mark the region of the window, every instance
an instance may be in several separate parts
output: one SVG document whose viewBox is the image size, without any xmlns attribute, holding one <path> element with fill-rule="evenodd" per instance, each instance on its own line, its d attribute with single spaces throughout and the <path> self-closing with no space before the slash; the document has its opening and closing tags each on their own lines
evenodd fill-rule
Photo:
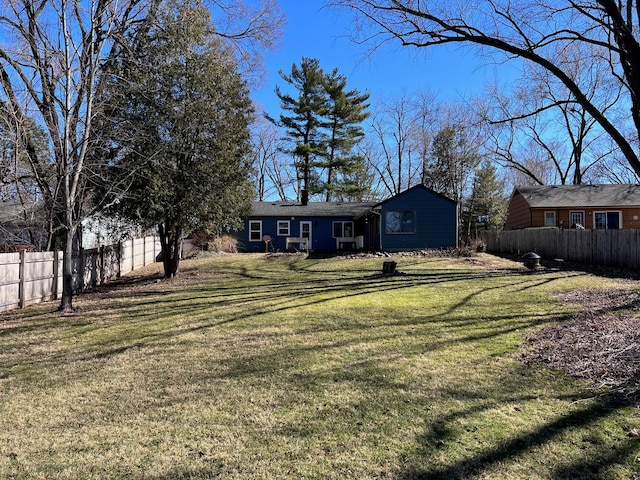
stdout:
<svg viewBox="0 0 640 480">
<path fill-rule="evenodd" d="M 341 221 L 333 222 L 333 237 L 336 238 L 343 237 L 347 237 L 352 238 L 354 229 L 353 226 L 353 222 L 349 221 L 339 222 Z"/>
<path fill-rule="evenodd" d="M 621 212 L 617 211 L 609 212 L 594 212 L 594 229 L 608 229 L 612 230 L 621 228 Z"/>
<path fill-rule="evenodd" d="M 555 227 L 556 225 L 556 215 L 555 211 L 545 211 L 544 214 L 544 226 L 547 227 Z"/>
<path fill-rule="evenodd" d="M 288 221 L 279 221 L 277 222 L 277 226 L 278 236 L 289 236 L 290 234 L 290 221 L 286 220 Z"/>
<path fill-rule="evenodd" d="M 400 234 L 415 233 L 415 213 L 411 211 L 388 211 L 385 215 L 385 231 L 389 234 Z"/>
<path fill-rule="evenodd" d="M 262 241 L 262 221 L 249 221 L 249 241 Z"/>
<path fill-rule="evenodd" d="M 571 211 L 569 214 L 569 224 L 571 228 L 575 228 L 576 225 L 580 225 L 584 227 L 585 223 L 584 222 L 584 212 L 580 211 Z"/>
</svg>

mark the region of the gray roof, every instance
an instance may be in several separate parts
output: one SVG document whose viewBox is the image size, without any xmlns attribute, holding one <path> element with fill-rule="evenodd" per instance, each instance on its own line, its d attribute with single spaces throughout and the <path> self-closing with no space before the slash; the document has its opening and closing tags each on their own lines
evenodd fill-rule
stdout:
<svg viewBox="0 0 640 480">
<path fill-rule="evenodd" d="M 253 202 L 252 209 L 252 216 L 269 217 L 332 217 L 340 216 L 343 217 L 354 217 L 365 212 L 377 204 L 377 202 L 309 202 L 306 206 L 298 202 L 284 201 L 286 202 Z"/>
<path fill-rule="evenodd" d="M 518 192 L 526 199 L 530 206 L 534 208 L 592 207 L 625 207 L 640 206 L 640 185 L 617 184 L 609 185 L 569 185 L 516 187 L 514 194 Z"/>
</svg>

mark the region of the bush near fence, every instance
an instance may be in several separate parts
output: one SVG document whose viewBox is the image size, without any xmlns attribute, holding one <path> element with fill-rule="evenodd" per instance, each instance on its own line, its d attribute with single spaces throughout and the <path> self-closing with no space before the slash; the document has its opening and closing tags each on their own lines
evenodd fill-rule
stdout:
<svg viewBox="0 0 640 480">
<path fill-rule="evenodd" d="M 41 302 L 58 299 L 62 292 L 62 252 L 32 252 L 22 251 L 18 253 L 0 253 L 0 312 Z M 100 285 L 119 277 L 125 273 L 155 262 L 160 249 L 157 238 L 151 236 L 125 241 L 115 245 L 104 246 L 96 249 L 80 250 L 73 257 L 74 269 L 73 285 L 76 292 Z"/>
<path fill-rule="evenodd" d="M 635 269 L 640 268 L 640 230 L 633 229 L 623 230 L 584 230 L 562 229 L 525 229 L 520 230 L 486 231 L 482 233 L 481 238 L 486 244 L 486 249 L 490 252 L 520 255 L 529 252 L 535 252 L 547 259 L 557 259 L 586 264 L 619 267 Z"/>
</svg>

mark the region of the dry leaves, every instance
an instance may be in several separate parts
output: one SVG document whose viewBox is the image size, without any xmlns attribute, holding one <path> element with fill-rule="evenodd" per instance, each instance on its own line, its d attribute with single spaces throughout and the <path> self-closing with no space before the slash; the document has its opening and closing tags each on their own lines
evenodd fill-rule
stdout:
<svg viewBox="0 0 640 480">
<path fill-rule="evenodd" d="M 550 367 L 564 370 L 573 376 L 588 379 L 593 382 L 595 388 L 609 387 L 619 400 L 636 404 L 640 403 L 640 319 L 637 314 L 640 309 L 640 293 L 634 290 L 617 290 L 613 291 L 591 290 L 581 290 L 558 294 L 558 299 L 581 306 L 581 311 L 570 320 L 545 329 L 538 335 L 528 339 L 522 358 L 527 363 L 542 363 Z"/>
</svg>

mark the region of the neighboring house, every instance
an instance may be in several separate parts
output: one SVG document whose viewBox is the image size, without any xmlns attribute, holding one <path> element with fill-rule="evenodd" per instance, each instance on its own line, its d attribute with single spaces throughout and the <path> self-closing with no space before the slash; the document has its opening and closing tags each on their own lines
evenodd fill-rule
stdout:
<svg viewBox="0 0 640 480">
<path fill-rule="evenodd" d="M 237 236 L 246 251 L 253 252 L 272 250 L 286 251 L 291 249 L 321 251 L 354 250 L 358 249 L 396 251 L 452 247 L 457 246 L 458 230 L 458 206 L 455 202 L 423 186 L 417 186 L 381 202 L 254 202 L 251 215 L 245 219 L 245 227 Z"/>
<path fill-rule="evenodd" d="M 17 199 L 10 199 L 8 200 L 0 201 L 0 253 L 4 252 L 25 250 L 31 250 L 38 249 L 46 243 L 46 234 L 44 230 L 41 226 L 42 222 L 41 216 L 38 211 L 38 205 L 32 205 L 24 206 Z"/>
<path fill-rule="evenodd" d="M 509 203 L 505 229 L 518 229 L 534 227 L 544 227 L 602 229 L 640 229 L 640 185 L 629 185 L 615 184 L 613 185 L 570 185 L 517 187 L 512 194 Z"/>
<path fill-rule="evenodd" d="M 82 221 L 80 232 L 81 232 L 81 245 L 83 249 L 93 249 L 108 245 L 114 245 L 123 240 L 127 239 L 144 237 L 145 233 L 148 235 L 153 235 L 153 233 L 144 232 L 138 227 L 121 219 L 103 214 L 97 214 Z"/>
<path fill-rule="evenodd" d="M 27 250 L 40 250 L 46 248 L 48 239 L 48 232 L 42 227 L 45 223 L 43 208 L 41 204 L 35 204 L 25 207 L 16 199 L 0 201 L 0 253 L 12 251 Z M 83 221 L 79 232 L 82 236 L 80 245 L 77 236 L 75 236 L 73 250 L 77 251 L 81 245 L 83 249 L 97 248 L 103 245 L 113 245 L 126 238 L 135 238 L 142 234 L 133 226 L 113 218 L 102 216 L 95 216 Z"/>
</svg>

